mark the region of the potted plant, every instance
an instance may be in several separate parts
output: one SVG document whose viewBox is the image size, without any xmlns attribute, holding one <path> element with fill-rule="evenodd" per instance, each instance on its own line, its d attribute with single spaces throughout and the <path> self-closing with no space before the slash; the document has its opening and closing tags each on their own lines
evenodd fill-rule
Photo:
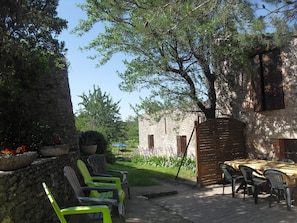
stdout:
<svg viewBox="0 0 297 223">
<path fill-rule="evenodd" d="M 63 155 L 68 153 L 69 149 L 69 145 L 67 144 L 63 144 L 61 140 L 61 138 L 58 133 L 54 132 L 49 126 L 41 126 L 39 134 L 39 149 L 38 149 L 41 156 L 46 157 L 58 156 Z"/>
<path fill-rule="evenodd" d="M 9 171 L 14 170 L 25 167 L 31 164 L 37 157 L 37 152 L 31 151 L 27 151 L 26 147 L 25 145 L 21 145 L 14 149 L 13 149 L 6 147 L 2 150 L 0 150 L 0 170 L 3 171 Z"/>
<path fill-rule="evenodd" d="M 83 153 L 87 155 L 91 155 L 96 153 L 97 147 L 97 136 L 96 131 L 88 131 L 84 132 L 81 132 L 79 136 L 79 142 L 80 148 Z"/>
</svg>

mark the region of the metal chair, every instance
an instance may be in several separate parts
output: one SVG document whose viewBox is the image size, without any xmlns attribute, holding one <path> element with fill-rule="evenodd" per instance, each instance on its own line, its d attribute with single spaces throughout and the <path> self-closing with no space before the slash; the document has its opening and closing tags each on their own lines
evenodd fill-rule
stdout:
<svg viewBox="0 0 297 223">
<path fill-rule="evenodd" d="M 284 196 L 286 203 L 287 209 L 290 210 L 291 210 L 291 192 L 290 185 L 289 187 L 286 183 L 286 178 L 289 178 L 286 174 L 278 170 L 273 169 L 269 169 L 264 171 L 264 176 L 268 178 L 270 187 L 270 192 L 269 207 L 271 207 L 273 192 L 276 192 L 277 201 L 279 204 L 280 200 L 280 192 L 283 191 Z"/>
<path fill-rule="evenodd" d="M 42 184 L 46 194 L 53 208 L 61 223 L 67 223 L 67 216 L 76 216 L 76 218 L 80 218 L 81 216 L 79 215 L 83 214 L 86 218 L 86 214 L 95 214 L 95 216 L 103 220 L 103 223 L 112 223 L 110 212 L 108 206 L 104 205 L 88 206 L 77 206 L 60 209 L 53 195 L 50 190 L 44 182 Z M 85 223 L 90 220 L 90 221 L 94 222 L 92 218 L 91 219 L 89 215 L 87 217 L 88 219 L 84 218 L 79 222 L 83 222 Z"/>
<path fill-rule="evenodd" d="M 231 183 L 232 191 L 232 197 L 235 197 L 235 193 L 237 193 L 239 189 L 241 189 L 243 185 L 243 181 L 244 179 L 242 175 L 238 175 L 236 170 L 231 166 L 222 162 L 220 162 L 219 165 L 223 172 L 223 193 L 224 195 L 224 190 L 226 182 L 230 182 Z M 235 190 L 236 184 L 239 181 L 241 183 L 239 187 Z"/>
<path fill-rule="evenodd" d="M 123 190 L 126 190 L 129 199 L 131 198 L 130 193 L 130 189 L 128 179 L 128 172 L 126 171 L 116 170 L 110 169 L 106 169 L 106 159 L 104 155 L 102 154 L 96 154 L 89 156 L 89 158 L 87 160 L 88 164 L 91 166 L 92 170 L 92 175 L 101 176 L 111 177 L 114 176 L 110 174 L 115 173 L 117 173 L 122 175 L 122 179 L 121 183 Z"/>
<path fill-rule="evenodd" d="M 245 195 L 247 191 L 247 187 L 249 184 L 252 188 L 255 205 L 256 204 L 258 203 L 258 199 L 259 187 L 264 185 L 267 183 L 267 179 L 260 173 L 256 170 L 248 166 L 242 165 L 239 166 L 239 167 L 242 174 L 244 178 L 244 195 L 243 199 L 245 199 Z M 254 174 L 258 175 L 260 177 L 255 176 Z M 262 175 L 263 177 L 263 178 L 261 177 Z"/>
<path fill-rule="evenodd" d="M 64 174 L 72 188 L 74 190 L 75 196 L 79 203 L 83 205 L 107 205 L 111 207 L 112 218 L 116 217 L 123 218 L 124 218 L 125 212 L 125 208 L 121 205 L 118 194 L 118 190 L 116 188 L 104 187 L 88 187 L 90 186 L 81 187 L 81 186 L 78 179 L 76 174 L 73 168 L 69 166 L 65 166 L 63 170 Z M 111 192 L 112 194 L 112 199 L 101 198 L 101 194 L 106 192 Z M 94 190 L 98 192 L 100 196 L 98 197 L 88 197 L 85 193 L 89 194 Z"/>
</svg>

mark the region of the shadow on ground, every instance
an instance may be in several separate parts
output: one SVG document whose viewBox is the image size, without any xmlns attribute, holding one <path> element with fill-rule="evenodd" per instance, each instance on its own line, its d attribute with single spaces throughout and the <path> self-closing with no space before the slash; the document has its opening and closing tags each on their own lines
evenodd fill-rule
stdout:
<svg viewBox="0 0 297 223">
<path fill-rule="evenodd" d="M 192 184 L 185 184 L 178 181 L 158 181 L 156 186 L 142 187 L 131 187 L 132 199 L 127 201 L 126 222 L 134 223 L 137 222 L 147 223 L 160 222 L 172 223 L 177 222 L 182 223 L 197 222 L 226 222 L 230 223 L 247 222 L 264 222 L 275 223 L 280 222 L 285 223 L 296 222 L 297 214 L 297 210 L 293 206 L 291 211 L 287 211 L 285 202 L 278 203 L 274 203 L 272 208 L 268 208 L 268 194 L 263 194 L 259 196 L 259 200 L 256 206 L 252 197 L 247 195 L 245 201 L 242 194 L 237 194 L 233 199 L 231 195 L 231 188 L 227 187 L 225 191 L 225 195 L 222 195 L 222 185 L 215 185 L 204 188 L 198 188 Z M 159 194 L 163 196 L 152 196 L 155 198 L 147 198 L 149 194 Z"/>
</svg>

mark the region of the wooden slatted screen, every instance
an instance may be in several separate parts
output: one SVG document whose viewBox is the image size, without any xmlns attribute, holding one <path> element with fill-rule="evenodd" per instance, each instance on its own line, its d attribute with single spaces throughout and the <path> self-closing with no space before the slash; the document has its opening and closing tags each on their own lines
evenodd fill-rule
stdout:
<svg viewBox="0 0 297 223">
<path fill-rule="evenodd" d="M 201 187 L 217 183 L 221 178 L 222 172 L 217 164 L 221 161 L 230 160 L 238 158 L 244 158 L 248 155 L 246 153 L 245 142 L 245 138 L 244 131 L 245 125 L 244 123 L 234 119 L 222 118 L 212 119 L 196 125 L 197 149 L 197 183 Z"/>
</svg>

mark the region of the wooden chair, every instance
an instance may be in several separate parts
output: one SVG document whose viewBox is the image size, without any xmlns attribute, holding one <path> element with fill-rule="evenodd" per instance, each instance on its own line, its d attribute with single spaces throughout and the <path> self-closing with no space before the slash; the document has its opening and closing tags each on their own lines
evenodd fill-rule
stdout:
<svg viewBox="0 0 297 223">
<path fill-rule="evenodd" d="M 83 214 L 86 216 L 85 214 L 90 214 L 95 214 L 96 217 L 101 218 L 102 218 L 103 222 L 104 223 L 112 223 L 109 207 L 105 205 L 87 206 L 77 206 L 60 209 L 55 199 L 50 190 L 44 182 L 42 184 L 46 194 L 53 208 L 61 223 L 67 223 L 66 216 L 75 215 L 76 215 L 77 218 L 81 216 L 77 216 Z M 87 218 L 89 219 L 84 218 L 79 222 L 83 222 L 85 223 L 89 220 L 93 222 L 94 222 L 94 219 L 90 218 L 90 216 L 88 215 Z"/>
<path fill-rule="evenodd" d="M 267 179 L 260 173 L 256 170 L 248 166 L 242 165 L 239 166 L 239 167 L 242 174 L 244 178 L 244 195 L 243 199 L 245 199 L 245 195 L 247 191 L 247 187 L 249 184 L 252 188 L 255 204 L 257 204 L 258 200 L 259 187 L 262 186 L 267 183 Z M 256 174 L 259 176 L 263 176 L 263 178 L 254 176 L 254 174 Z"/>
<path fill-rule="evenodd" d="M 128 198 L 131 199 L 130 190 L 128 179 L 128 172 L 126 171 L 117 170 L 109 169 L 106 168 L 106 159 L 104 155 L 102 154 L 95 154 L 90 156 L 89 157 L 87 160 L 88 164 L 91 166 L 92 170 L 92 175 L 101 176 L 111 177 L 113 176 L 112 173 L 117 173 L 122 175 L 122 179 L 121 184 L 123 189 L 127 191 Z"/>
</svg>

